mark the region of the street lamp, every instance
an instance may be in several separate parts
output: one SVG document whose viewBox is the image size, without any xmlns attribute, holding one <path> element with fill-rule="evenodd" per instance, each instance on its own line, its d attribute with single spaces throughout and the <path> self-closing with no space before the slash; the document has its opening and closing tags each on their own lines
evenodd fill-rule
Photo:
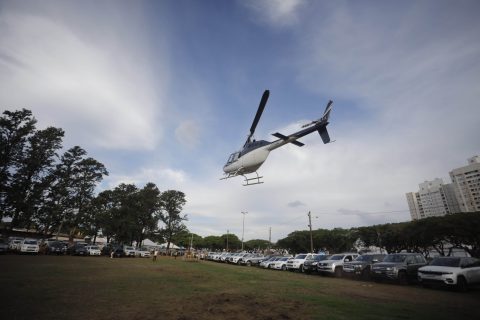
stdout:
<svg viewBox="0 0 480 320">
<path fill-rule="evenodd" d="M 243 211 L 241 212 L 243 215 L 243 221 L 242 236 L 242 245 L 241 249 L 243 252 L 244 246 L 244 228 L 245 216 L 248 212 L 245 211 L 244 213 Z"/>
</svg>

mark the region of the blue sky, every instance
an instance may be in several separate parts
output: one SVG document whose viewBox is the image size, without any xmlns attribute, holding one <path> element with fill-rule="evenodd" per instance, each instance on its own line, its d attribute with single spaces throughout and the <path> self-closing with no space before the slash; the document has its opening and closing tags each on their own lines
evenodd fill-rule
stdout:
<svg viewBox="0 0 480 320">
<path fill-rule="evenodd" d="M 99 188 L 113 188 L 121 182 L 143 184 L 152 180 L 161 190 L 176 189 L 186 192 L 188 202 L 184 211 L 189 217 L 188 228 L 199 235 L 220 235 L 229 230 L 241 237 L 242 211 L 247 211 L 245 239 L 267 238 L 269 226 L 274 240 L 285 237 L 290 231 L 307 229 L 307 212 L 312 210 L 314 228 L 349 227 L 410 220 L 404 193 L 417 190 L 419 183 L 439 177 L 448 182 L 448 171 L 466 164 L 467 158 L 480 153 L 479 133 L 480 69 L 480 4 L 476 1 L 306 1 L 300 0 L 234 1 L 0 1 L 0 104 L 3 109 L 31 108 L 42 127 L 50 125 L 61 127 L 66 131 L 65 146 L 81 145 L 91 156 L 106 164 L 110 174 Z M 256 139 L 274 140 L 269 134 L 277 131 L 288 134 L 297 130 L 301 124 L 320 117 L 328 100 L 335 101 L 329 131 L 336 143 L 324 145 L 316 134 L 303 138 L 306 147 L 287 146 L 274 151 L 260 169 L 266 184 L 244 188 L 240 178 L 221 181 L 222 168 L 230 153 L 243 145 L 264 89 L 271 89 L 270 98 L 256 133 Z"/>
</svg>

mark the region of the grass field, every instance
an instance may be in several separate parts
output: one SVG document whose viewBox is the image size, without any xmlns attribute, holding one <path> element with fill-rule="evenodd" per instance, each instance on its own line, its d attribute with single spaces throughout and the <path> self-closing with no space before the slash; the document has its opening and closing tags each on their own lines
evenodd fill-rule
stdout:
<svg viewBox="0 0 480 320">
<path fill-rule="evenodd" d="M 0 257 L 0 319 L 228 319 L 450 319 L 480 319 L 480 290 L 476 288 L 464 294 L 445 290 L 424 289 L 417 286 L 401 286 L 393 284 L 383 284 L 267 270 L 251 267 L 241 267 L 210 262 L 186 262 L 180 259 L 161 257 L 154 263 L 149 259 L 111 259 L 103 257 L 35 256 L 5 255 Z"/>
</svg>

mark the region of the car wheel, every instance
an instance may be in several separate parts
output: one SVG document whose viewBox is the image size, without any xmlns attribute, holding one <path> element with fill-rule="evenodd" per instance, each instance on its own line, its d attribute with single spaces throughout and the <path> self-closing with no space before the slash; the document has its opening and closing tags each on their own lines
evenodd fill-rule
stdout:
<svg viewBox="0 0 480 320">
<path fill-rule="evenodd" d="M 335 270 L 335 277 L 341 277 L 342 273 L 342 271 L 343 271 L 341 267 L 336 267 Z"/>
<path fill-rule="evenodd" d="M 304 271 L 304 269 L 303 265 L 300 265 L 299 270 L 302 274 Z"/>
<path fill-rule="evenodd" d="M 398 282 L 402 285 L 406 285 L 407 283 L 407 275 L 405 271 L 400 271 L 398 274 Z"/>
<path fill-rule="evenodd" d="M 286 271 L 286 266 L 285 265 L 281 265 L 283 266 L 281 267 L 282 271 Z"/>
<path fill-rule="evenodd" d="M 370 268 L 368 267 L 366 268 L 362 271 L 362 279 L 365 280 L 369 280 L 370 278 Z"/>
<path fill-rule="evenodd" d="M 462 292 L 466 292 L 468 290 L 468 286 L 466 281 L 464 277 L 460 276 L 457 280 L 457 284 L 456 287 L 457 291 Z"/>
<path fill-rule="evenodd" d="M 251 266 L 252 265 L 251 261 L 247 261 L 246 264 L 247 266 Z"/>
</svg>

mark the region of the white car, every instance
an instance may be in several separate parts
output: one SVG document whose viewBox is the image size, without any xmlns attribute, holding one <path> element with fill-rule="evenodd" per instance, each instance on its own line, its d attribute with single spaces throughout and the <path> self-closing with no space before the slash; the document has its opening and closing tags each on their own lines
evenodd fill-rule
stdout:
<svg viewBox="0 0 480 320">
<path fill-rule="evenodd" d="M 38 243 L 36 239 L 29 239 L 27 238 L 23 240 L 20 245 L 20 252 L 23 253 L 33 253 L 37 254 L 39 251 L 39 247 Z"/>
<path fill-rule="evenodd" d="M 96 256 L 100 256 L 101 254 L 100 248 L 96 245 L 89 245 L 85 247 L 89 255 Z"/>
<path fill-rule="evenodd" d="M 141 248 L 136 250 L 136 256 L 148 258 L 151 256 L 149 251 L 148 250 L 144 248 Z"/>
<path fill-rule="evenodd" d="M 302 253 L 297 255 L 293 258 L 291 258 L 287 261 L 287 265 L 286 266 L 287 270 L 292 271 L 298 270 L 303 273 L 303 266 L 304 262 L 308 259 L 310 259 L 315 256 L 315 254 L 309 253 Z"/>
<path fill-rule="evenodd" d="M 480 283 L 480 259 L 468 257 L 436 257 L 428 265 L 418 269 L 418 279 L 423 286 L 427 286 L 431 284 L 439 284 L 451 287 L 455 287 L 460 291 L 466 291 L 471 284 Z"/>
<path fill-rule="evenodd" d="M 125 246 L 123 247 L 125 254 L 125 256 L 128 257 L 135 257 L 136 253 L 136 251 L 134 247 L 132 246 Z"/>
<path fill-rule="evenodd" d="M 237 254 L 236 254 L 230 257 L 229 260 L 230 263 L 239 264 L 239 261 L 244 257 L 250 254 L 246 253 L 239 253 Z"/>
<path fill-rule="evenodd" d="M 282 257 L 278 259 L 277 259 L 269 264 L 269 268 L 279 270 L 284 270 L 284 272 L 287 268 L 286 266 L 288 259 L 289 261 L 289 257 Z"/>
<path fill-rule="evenodd" d="M 20 247 L 24 239 L 22 238 L 9 238 L 9 244 L 8 242 L 9 250 L 14 251 L 19 251 L 20 249 Z"/>
</svg>

